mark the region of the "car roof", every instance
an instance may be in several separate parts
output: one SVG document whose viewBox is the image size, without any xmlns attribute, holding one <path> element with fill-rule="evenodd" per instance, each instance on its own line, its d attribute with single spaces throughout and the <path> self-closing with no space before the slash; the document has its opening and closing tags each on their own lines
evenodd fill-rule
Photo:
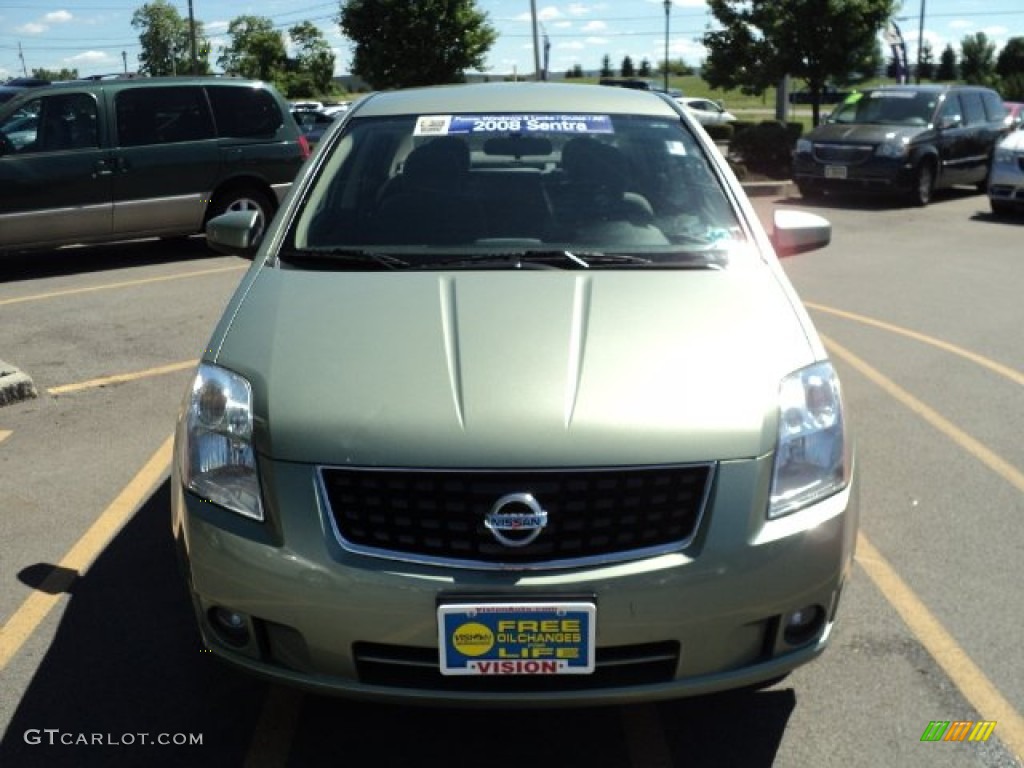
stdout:
<svg viewBox="0 0 1024 768">
<path fill-rule="evenodd" d="M 56 91 L 74 89 L 102 89 L 106 90 L 150 86 L 201 85 L 224 83 L 259 86 L 264 84 L 260 81 L 230 76 L 159 76 L 152 77 L 87 78 L 56 82 L 43 86 L 24 90 L 29 90 L 34 93 L 46 93 Z"/>
<path fill-rule="evenodd" d="M 421 114 L 476 113 L 519 113 L 534 112 L 564 115 L 575 112 L 590 113 L 626 114 L 679 117 L 667 96 L 639 89 L 601 87 L 593 85 L 534 82 L 502 82 L 435 86 L 374 93 L 353 105 L 351 112 L 360 116 L 377 116 Z"/>
</svg>

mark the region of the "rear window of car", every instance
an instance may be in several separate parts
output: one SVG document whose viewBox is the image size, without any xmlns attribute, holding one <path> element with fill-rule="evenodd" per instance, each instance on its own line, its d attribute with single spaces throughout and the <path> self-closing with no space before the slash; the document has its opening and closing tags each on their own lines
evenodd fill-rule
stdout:
<svg viewBox="0 0 1024 768">
<path fill-rule="evenodd" d="M 982 91 L 982 98 L 988 120 L 991 122 L 998 122 L 1003 120 L 1008 113 L 1006 108 L 1001 98 L 995 92 L 987 91 Z"/>
<path fill-rule="evenodd" d="M 115 96 L 118 145 L 124 147 L 185 142 L 214 138 L 212 119 L 201 87 L 185 87 L 135 88 L 123 90 Z"/>
<path fill-rule="evenodd" d="M 263 88 L 216 85 L 207 87 L 216 122 L 218 133 L 221 137 L 236 138 L 273 138 L 283 124 L 284 115 L 277 102 L 271 94 Z"/>
</svg>

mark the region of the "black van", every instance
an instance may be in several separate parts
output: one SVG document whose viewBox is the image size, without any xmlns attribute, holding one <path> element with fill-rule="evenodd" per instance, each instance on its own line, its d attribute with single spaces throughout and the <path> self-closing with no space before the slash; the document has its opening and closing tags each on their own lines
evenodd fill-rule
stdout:
<svg viewBox="0 0 1024 768">
<path fill-rule="evenodd" d="M 1006 132 L 1006 108 L 997 92 L 979 86 L 909 85 L 880 87 L 850 94 L 825 122 L 797 141 L 793 159 L 793 178 L 804 197 L 813 197 L 829 189 L 882 189 L 897 192 L 916 205 L 928 205 L 935 189 L 969 184 L 984 192 L 994 147 Z"/>
<path fill-rule="evenodd" d="M 273 215 L 310 150 L 281 96 L 266 83 L 234 78 L 210 77 L 202 78 L 141 78 L 68 82 L 28 90 L 0 106 L 0 251 L 156 236 L 184 236 L 203 232 L 207 219 L 229 210 L 255 210 L 265 224 Z"/>
</svg>

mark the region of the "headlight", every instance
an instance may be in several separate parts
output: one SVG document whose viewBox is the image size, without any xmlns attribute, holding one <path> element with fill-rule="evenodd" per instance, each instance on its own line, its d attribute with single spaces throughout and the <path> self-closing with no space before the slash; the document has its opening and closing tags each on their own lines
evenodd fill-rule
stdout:
<svg viewBox="0 0 1024 768">
<path fill-rule="evenodd" d="M 842 490 L 849 483 L 850 471 L 839 382 L 830 363 L 819 363 L 792 374 L 783 380 L 780 387 L 779 428 L 768 517 L 775 518 L 788 514 Z"/>
<path fill-rule="evenodd" d="M 795 152 L 799 154 L 808 154 L 812 152 L 813 148 L 813 143 L 807 139 L 797 139 L 795 146 Z"/>
<path fill-rule="evenodd" d="M 253 423 L 251 385 L 243 377 L 214 365 L 201 364 L 194 380 L 185 417 L 185 444 L 182 451 L 183 481 L 187 488 L 204 499 L 250 518 L 263 521 L 262 504 L 252 439 Z"/>
<path fill-rule="evenodd" d="M 902 143 L 885 143 L 879 144 L 876 150 L 876 154 L 880 157 L 895 158 L 904 158 L 907 154 L 908 144 Z"/>
</svg>

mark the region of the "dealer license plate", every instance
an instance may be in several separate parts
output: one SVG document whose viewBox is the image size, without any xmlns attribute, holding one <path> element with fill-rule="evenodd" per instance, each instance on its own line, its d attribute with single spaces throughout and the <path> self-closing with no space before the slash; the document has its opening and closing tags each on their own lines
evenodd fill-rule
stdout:
<svg viewBox="0 0 1024 768">
<path fill-rule="evenodd" d="M 847 167 L 840 165 L 827 165 L 824 170 L 825 172 L 825 178 L 830 179 L 847 179 Z"/>
<path fill-rule="evenodd" d="M 589 602 L 524 602 L 508 603 L 440 604 L 437 610 L 441 673 L 445 675 L 542 675 L 591 674 L 595 668 L 595 629 L 596 605 Z"/>
</svg>

